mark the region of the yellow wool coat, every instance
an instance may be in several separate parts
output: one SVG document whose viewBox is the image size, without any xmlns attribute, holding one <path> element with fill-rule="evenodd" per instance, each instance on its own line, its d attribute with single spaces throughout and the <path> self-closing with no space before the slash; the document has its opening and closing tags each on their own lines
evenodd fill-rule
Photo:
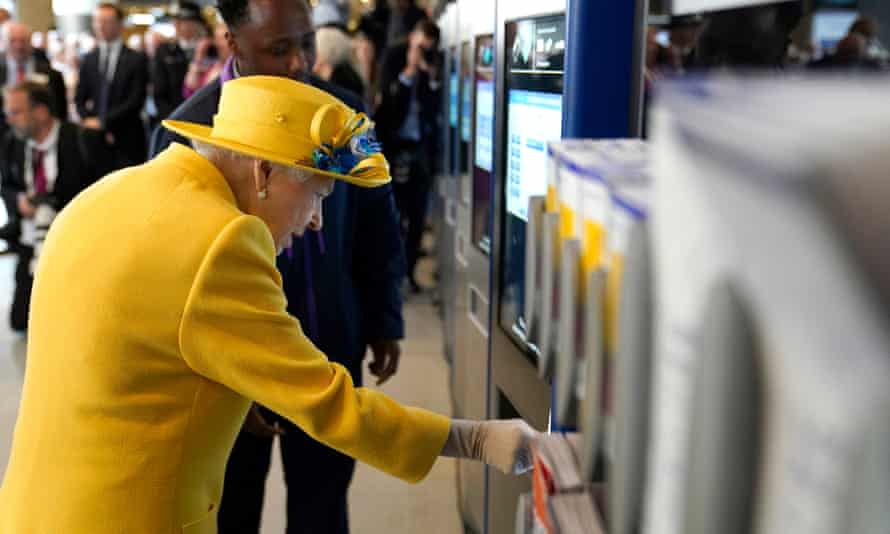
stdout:
<svg viewBox="0 0 890 534">
<path fill-rule="evenodd" d="M 275 262 L 275 245 L 263 221 L 238 211 L 232 191 L 218 169 L 192 150 L 176 143 L 150 163 L 113 174 L 82 193 L 57 217 L 46 241 L 35 280 L 29 330 L 26 377 L 10 460 L 0 494 L 0 534 L 214 534 L 227 458 L 252 398 L 284 415 L 321 442 L 402 479 L 415 482 L 426 476 L 449 432 L 449 419 L 420 409 L 403 407 L 378 392 L 354 388 L 347 370 L 328 361 L 304 335 L 297 320 L 288 315 Z"/>
</svg>

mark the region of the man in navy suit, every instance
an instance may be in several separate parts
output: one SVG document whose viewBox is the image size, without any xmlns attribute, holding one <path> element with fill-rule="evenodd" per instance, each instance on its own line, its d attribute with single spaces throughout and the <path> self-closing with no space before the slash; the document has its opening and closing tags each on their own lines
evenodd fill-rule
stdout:
<svg viewBox="0 0 890 534">
<path fill-rule="evenodd" d="M 141 117 L 147 94 L 148 73 L 146 56 L 142 53 L 129 49 L 122 41 L 124 14 L 118 4 L 100 3 L 94 12 L 93 27 L 98 43 L 95 49 L 85 56 L 80 71 L 75 99 L 79 115 L 83 118 L 83 126 L 105 132 L 115 154 L 117 168 L 142 163 L 146 160 L 147 139 Z"/>
<path fill-rule="evenodd" d="M 399 289 L 404 278 L 405 259 L 391 186 L 365 190 L 339 182 L 324 204 L 326 223 L 321 232 L 309 232 L 278 260 L 290 313 L 298 318 L 309 337 L 324 352 L 349 370 L 356 385 L 362 385 L 361 363 L 368 346 L 373 358 L 369 368 L 381 384 L 397 371 L 404 328 Z M 264 408 L 252 408 L 229 461 L 219 516 L 219 534 L 258 532 L 265 484 L 274 437 L 279 435 L 288 492 L 288 533 L 348 533 L 347 493 L 355 461 L 314 441 L 296 427 Z M 363 108 L 359 97 L 310 76 L 315 56 L 315 41 L 310 8 L 306 0 L 219 0 L 217 6 L 230 31 L 228 38 L 233 54 L 219 80 L 204 87 L 172 113 L 171 119 L 211 124 L 218 107 L 222 83 L 234 77 L 261 74 L 287 77 L 312 84 L 331 93 L 356 110 Z M 173 141 L 188 143 L 163 128 L 154 132 L 151 154 L 157 154 Z"/>
</svg>

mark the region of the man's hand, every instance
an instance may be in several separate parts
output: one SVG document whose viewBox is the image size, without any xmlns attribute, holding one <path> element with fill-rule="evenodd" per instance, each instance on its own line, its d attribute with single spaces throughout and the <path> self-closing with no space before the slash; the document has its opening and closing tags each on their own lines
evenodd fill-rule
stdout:
<svg viewBox="0 0 890 534">
<path fill-rule="evenodd" d="M 386 382 L 397 372 L 401 353 L 401 349 L 398 340 L 380 340 L 369 343 L 372 353 L 372 360 L 369 365 L 369 369 L 372 374 L 378 378 L 376 385 L 380 385 Z"/>
<path fill-rule="evenodd" d="M 36 207 L 30 200 L 26 193 L 19 193 L 17 197 L 17 202 L 19 214 L 25 219 L 29 219 L 34 217 L 36 211 Z"/>
<path fill-rule="evenodd" d="M 196 46 L 195 51 L 193 58 L 193 64 L 201 65 L 207 57 L 209 49 L 213 42 L 209 37 L 202 37 Z"/>
<path fill-rule="evenodd" d="M 424 63 L 423 58 L 423 51 L 421 47 L 417 46 L 409 46 L 408 53 L 407 51 L 406 65 L 403 71 L 403 75 L 409 78 L 413 78 L 417 75 L 419 70 L 421 70 L 421 65 Z"/>
<path fill-rule="evenodd" d="M 271 425 L 263 417 L 258 404 L 253 403 L 248 413 L 242 428 L 251 434 L 259 437 L 271 439 L 278 435 L 282 435 L 286 432 L 279 426 L 277 422 Z"/>
<path fill-rule="evenodd" d="M 82 124 L 83 127 L 91 129 L 99 130 L 103 129 L 100 120 L 96 117 L 88 117 L 83 119 Z"/>
</svg>

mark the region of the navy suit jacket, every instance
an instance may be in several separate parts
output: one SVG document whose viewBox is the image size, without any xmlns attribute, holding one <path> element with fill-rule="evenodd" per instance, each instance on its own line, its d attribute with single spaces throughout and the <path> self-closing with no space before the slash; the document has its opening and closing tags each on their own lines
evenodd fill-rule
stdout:
<svg viewBox="0 0 890 534">
<path fill-rule="evenodd" d="M 405 275 L 406 265 L 397 212 L 391 185 L 367 190 L 338 180 L 332 194 L 323 203 L 324 224 L 321 233 L 308 231 L 302 239 L 295 239 L 291 255 L 284 253 L 278 259 L 278 267 L 282 275 L 290 313 L 299 319 L 310 339 L 333 361 L 339 362 L 348 368 L 357 384 L 361 384 L 361 362 L 369 341 L 404 338 L 404 329 L 400 288 Z M 217 79 L 200 90 L 172 113 L 170 119 L 188 121 L 210 125 L 217 110 L 222 86 Z M 159 126 L 152 136 L 151 158 L 175 141 L 188 145 L 188 141 Z M 312 84 L 332 94 L 354 109 L 359 110 L 363 107 L 359 98 L 324 81 L 313 79 Z M 316 312 L 314 322 L 308 310 L 309 296 L 314 297 Z"/>
</svg>

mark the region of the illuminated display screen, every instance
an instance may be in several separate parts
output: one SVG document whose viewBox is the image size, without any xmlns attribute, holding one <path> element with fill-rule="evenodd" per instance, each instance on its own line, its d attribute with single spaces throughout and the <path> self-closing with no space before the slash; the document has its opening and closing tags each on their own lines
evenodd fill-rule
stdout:
<svg viewBox="0 0 890 534">
<path fill-rule="evenodd" d="M 450 48 L 449 64 L 448 105 L 449 139 L 450 145 L 448 170 L 449 174 L 454 175 L 458 174 L 459 154 L 459 150 L 457 136 L 459 132 L 460 100 L 459 59 L 457 55 L 457 47 Z"/>
<path fill-rule="evenodd" d="M 839 41 L 843 39 L 848 33 L 850 28 L 858 17 L 858 13 L 854 11 L 831 10 L 814 13 L 812 19 L 812 43 L 820 55 L 832 53 L 836 47 Z"/>
<path fill-rule="evenodd" d="M 474 67 L 475 88 L 474 141 L 473 176 L 472 239 L 474 244 L 486 254 L 490 253 L 491 245 L 491 203 L 492 175 L 494 167 L 494 118 L 495 114 L 494 49 L 494 40 L 492 35 L 477 37 Z"/>
<path fill-rule="evenodd" d="M 529 197 L 546 194 L 547 180 L 547 143 L 561 138 L 563 74 L 566 39 L 565 17 L 560 15 L 527 19 L 508 23 L 506 29 L 506 52 L 507 60 L 506 87 L 507 105 L 505 137 L 502 142 L 505 170 L 503 197 L 506 209 L 504 214 L 502 246 L 500 324 L 519 345 L 526 345 L 527 330 L 524 305 L 525 273 L 525 254 Z"/>
<path fill-rule="evenodd" d="M 459 157 L 460 175 L 468 174 L 470 167 L 470 142 L 472 135 L 472 122 L 473 118 L 472 103 L 473 69 L 472 46 L 470 42 L 465 42 L 461 45 L 460 86 L 460 134 L 459 145 L 460 151 Z"/>
</svg>

